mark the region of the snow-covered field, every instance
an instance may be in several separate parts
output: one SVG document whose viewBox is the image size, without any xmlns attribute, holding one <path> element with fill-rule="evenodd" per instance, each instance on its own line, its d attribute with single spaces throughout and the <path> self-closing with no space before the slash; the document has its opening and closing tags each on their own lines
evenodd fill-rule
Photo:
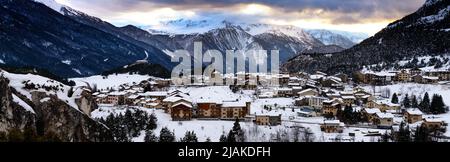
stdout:
<svg viewBox="0 0 450 162">
<path fill-rule="evenodd" d="M 95 83 L 95 86 L 96 84 L 98 89 L 117 88 L 119 86 L 123 84 L 127 84 L 138 83 L 144 80 L 147 80 L 155 77 L 151 77 L 147 75 L 140 75 L 134 74 L 136 75 L 123 74 L 119 74 L 115 75 L 110 75 L 106 77 L 99 75 L 83 78 L 75 78 L 69 79 L 74 81 L 78 86 L 82 85 L 86 85 L 86 83 L 89 83 L 92 87 Z"/>
<path fill-rule="evenodd" d="M 21 94 L 25 96 L 31 100 L 31 91 L 24 88 L 25 86 L 24 82 L 32 83 L 36 85 L 51 87 L 57 87 L 58 90 L 54 91 L 48 91 L 42 88 L 37 89 L 36 91 L 43 92 L 47 93 L 47 95 L 56 95 L 58 98 L 67 103 L 72 107 L 78 110 L 78 106 L 75 103 L 75 98 L 79 97 L 81 93 L 81 89 L 77 88 L 74 88 L 74 92 L 72 97 L 68 97 L 68 92 L 71 87 L 64 85 L 61 83 L 51 79 L 44 77 L 36 75 L 30 74 L 17 74 L 11 73 L 4 71 L 0 71 L 4 76 L 10 80 L 9 85 L 16 90 Z M 16 96 L 15 98 L 13 95 L 15 101 L 22 105 L 24 108 L 29 109 L 31 106 L 27 105 Z"/>
</svg>

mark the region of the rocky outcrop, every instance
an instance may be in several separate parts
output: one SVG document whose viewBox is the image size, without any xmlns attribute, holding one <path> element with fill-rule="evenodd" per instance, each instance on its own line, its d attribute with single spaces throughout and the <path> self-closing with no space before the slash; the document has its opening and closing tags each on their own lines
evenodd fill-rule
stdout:
<svg viewBox="0 0 450 162">
<path fill-rule="evenodd" d="M 89 116 L 90 116 L 91 112 L 98 108 L 98 105 L 96 104 L 94 96 L 92 95 L 90 91 L 86 90 L 83 90 L 79 98 L 75 99 L 75 101 L 79 109 L 84 113 Z"/>
<path fill-rule="evenodd" d="M 70 106 L 66 103 L 60 100 L 55 96 L 49 96 L 50 99 L 44 102 L 36 104 L 36 111 L 38 120 L 41 125 L 38 126 L 38 133 L 47 132 L 51 132 L 56 134 L 62 141 L 77 142 L 91 142 L 112 141 L 112 135 L 106 127 L 90 118 L 89 116 L 82 112 Z"/>
<path fill-rule="evenodd" d="M 25 109 L 16 103 L 14 102 L 9 84 L 9 80 L 5 78 L 0 76 L 0 132 L 7 132 L 13 129 L 24 130 L 27 128 L 33 128 L 36 122 L 35 118 L 35 114 Z"/>
<path fill-rule="evenodd" d="M 52 95 L 49 96 L 44 93 L 37 92 L 32 92 L 32 101 L 21 95 L 15 95 L 29 105 L 33 110 L 33 112 L 27 110 L 20 105 L 14 102 L 13 93 L 17 93 L 9 87 L 9 80 L 3 77 L 0 77 L 0 132 L 7 132 L 13 129 L 17 129 L 21 131 L 30 130 L 34 131 L 37 135 L 42 136 L 49 134 L 56 135 L 61 141 L 68 142 L 102 142 L 113 141 L 113 136 L 106 126 L 93 120 L 89 116 L 77 109 L 72 107 L 65 102 Z M 82 100 L 87 103 L 92 103 L 91 97 L 86 97 Z M 84 104 L 84 109 L 91 109 L 95 107 L 88 108 L 88 105 L 95 106 L 91 104 Z M 48 98 L 44 100 L 43 98 Z"/>
</svg>

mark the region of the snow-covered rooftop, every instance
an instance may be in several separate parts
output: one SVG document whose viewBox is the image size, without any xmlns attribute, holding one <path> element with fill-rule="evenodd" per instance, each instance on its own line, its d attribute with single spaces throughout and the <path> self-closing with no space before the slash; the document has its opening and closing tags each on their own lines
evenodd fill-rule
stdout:
<svg viewBox="0 0 450 162">
<path fill-rule="evenodd" d="M 422 111 L 421 111 L 418 109 L 411 109 L 407 110 L 407 113 L 411 115 L 423 115 Z"/>
<path fill-rule="evenodd" d="M 368 114 L 372 114 L 381 113 L 380 109 L 376 108 L 364 108 L 364 111 L 368 113 Z"/>
</svg>

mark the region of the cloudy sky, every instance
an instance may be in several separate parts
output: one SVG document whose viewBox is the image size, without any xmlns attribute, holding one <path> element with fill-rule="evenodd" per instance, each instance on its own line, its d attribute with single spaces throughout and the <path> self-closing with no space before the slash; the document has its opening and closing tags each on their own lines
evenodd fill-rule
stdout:
<svg viewBox="0 0 450 162">
<path fill-rule="evenodd" d="M 370 36 L 383 28 L 389 23 L 409 14 L 415 11 L 423 4 L 425 0 L 55 0 L 61 3 L 94 16 L 101 18 L 114 24 L 120 26 L 131 24 L 139 26 L 157 26 L 164 22 L 181 19 L 198 20 L 221 20 L 234 21 L 240 23 L 262 23 L 282 25 L 292 25 L 305 28 L 329 29 L 368 33 Z"/>
</svg>

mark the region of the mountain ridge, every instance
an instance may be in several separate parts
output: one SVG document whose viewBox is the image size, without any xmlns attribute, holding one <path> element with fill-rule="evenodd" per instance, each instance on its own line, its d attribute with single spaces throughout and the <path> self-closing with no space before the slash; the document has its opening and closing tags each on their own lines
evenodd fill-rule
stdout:
<svg viewBox="0 0 450 162">
<path fill-rule="evenodd" d="M 318 70 L 332 73 L 343 72 L 350 73 L 362 69 L 366 66 L 377 64 L 386 64 L 386 68 L 393 67 L 400 61 L 406 58 L 412 58 L 422 56 L 427 56 L 448 55 L 450 52 L 450 32 L 443 30 L 450 28 L 450 17 L 447 10 L 450 6 L 450 1 L 444 1 L 440 0 L 434 1 L 428 0 L 422 7 L 415 12 L 403 18 L 392 23 L 372 37 L 365 40 L 351 48 L 331 55 L 298 56 L 290 60 L 283 66 L 283 70 L 291 72 L 304 71 L 314 71 Z M 440 15 L 443 11 L 447 14 L 443 17 L 431 23 L 416 24 L 425 17 L 436 15 Z"/>
</svg>

